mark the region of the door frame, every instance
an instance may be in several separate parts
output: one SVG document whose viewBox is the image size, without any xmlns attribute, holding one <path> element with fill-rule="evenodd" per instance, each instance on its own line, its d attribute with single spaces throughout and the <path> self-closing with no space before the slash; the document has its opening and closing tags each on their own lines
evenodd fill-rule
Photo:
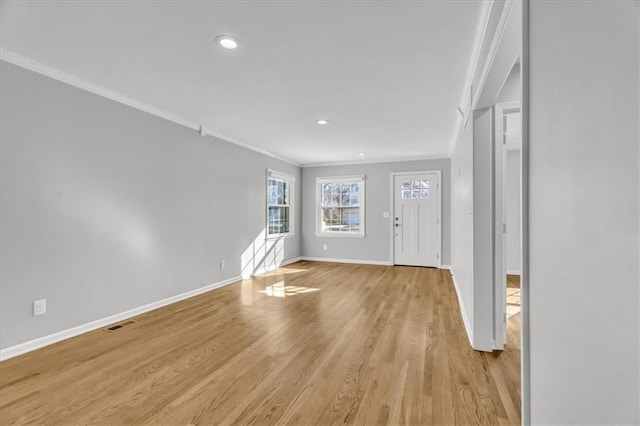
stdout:
<svg viewBox="0 0 640 426">
<path fill-rule="evenodd" d="M 495 105 L 494 139 L 493 143 L 494 155 L 494 275 L 494 328 L 493 332 L 494 342 L 494 349 L 503 350 L 506 343 L 506 309 L 507 305 L 506 284 L 507 277 L 506 258 L 506 233 L 510 231 L 504 228 L 506 224 L 506 165 L 507 151 L 521 148 L 521 144 L 517 146 L 507 144 L 504 138 L 503 124 L 505 115 L 514 110 L 518 110 L 522 118 L 522 110 L 520 101 L 499 103 Z"/>
<path fill-rule="evenodd" d="M 442 170 L 415 171 L 390 172 L 390 208 L 389 225 L 390 247 L 390 264 L 395 266 L 395 240 L 394 236 L 395 198 L 395 186 L 394 181 L 396 176 L 402 176 L 418 174 L 434 173 L 438 175 L 437 194 L 437 209 L 438 235 L 437 240 L 438 254 L 437 258 L 438 262 L 436 267 L 441 269 L 442 263 Z"/>
</svg>

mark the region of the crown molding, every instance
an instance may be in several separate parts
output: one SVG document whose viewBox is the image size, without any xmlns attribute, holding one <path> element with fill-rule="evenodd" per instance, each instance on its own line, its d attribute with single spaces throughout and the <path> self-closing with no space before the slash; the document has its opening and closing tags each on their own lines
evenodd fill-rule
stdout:
<svg viewBox="0 0 640 426">
<path fill-rule="evenodd" d="M 437 155 L 425 156 L 403 157 L 396 159 L 365 160 L 355 161 L 341 161 L 333 162 L 311 163 L 301 165 L 302 168 L 325 167 L 354 165 L 361 165 L 402 162 L 418 161 L 431 160 L 439 160 L 450 159 L 450 156 L 446 154 L 439 154 Z"/>
<path fill-rule="evenodd" d="M 458 117 L 451 140 L 449 156 L 452 156 L 459 134 L 462 128 L 466 123 L 468 118 L 472 111 L 471 102 L 467 102 L 470 98 L 473 101 L 472 85 L 473 77 L 478 71 L 478 64 L 482 47 L 487 36 L 488 25 L 491 17 L 495 0 L 484 0 L 482 4 L 481 11 L 474 39 L 471 57 L 468 68 L 467 73 L 459 103 L 459 106 L 463 112 L 464 117 Z"/>
<path fill-rule="evenodd" d="M 210 130 L 203 125 L 158 108 L 120 93 L 108 89 L 68 73 L 25 57 L 0 47 L 0 59 L 9 63 L 92 93 L 180 125 L 201 133 L 241 147 L 284 162 L 298 167 L 302 165 L 287 158 L 242 142 Z"/>
<path fill-rule="evenodd" d="M 478 84 L 478 86 L 475 91 L 477 93 L 482 93 L 486 84 L 489 74 L 494 62 L 498 49 L 498 47 L 502 39 L 510 17 L 513 4 L 513 0 L 506 0 L 499 19 L 494 36 L 491 43 L 490 47 Z M 478 103 L 479 97 L 476 95 L 472 101 L 472 109 L 475 109 Z"/>
</svg>

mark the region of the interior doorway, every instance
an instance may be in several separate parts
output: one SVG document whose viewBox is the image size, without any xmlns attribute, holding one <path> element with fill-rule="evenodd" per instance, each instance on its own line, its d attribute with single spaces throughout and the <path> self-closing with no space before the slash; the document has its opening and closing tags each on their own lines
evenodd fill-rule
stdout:
<svg viewBox="0 0 640 426">
<path fill-rule="evenodd" d="M 391 235 L 393 264 L 399 265 L 437 267 L 441 267 L 441 171 L 429 171 L 427 172 L 407 172 L 391 174 L 392 198 Z"/>
<path fill-rule="evenodd" d="M 453 210 L 459 223 L 457 245 L 461 247 L 461 242 L 471 242 L 473 249 L 470 254 L 459 247 L 456 254 L 455 276 L 465 283 L 461 299 L 472 300 L 470 316 L 473 320 L 471 339 L 475 349 L 486 351 L 499 350 L 495 355 L 513 361 L 522 373 L 513 379 L 512 385 L 522 390 L 521 397 L 522 418 L 529 423 L 528 298 L 528 144 L 527 98 L 528 92 L 528 62 L 526 33 L 528 2 L 489 2 L 486 11 L 486 28 L 495 27 L 478 45 L 478 49 L 486 49 L 489 54 L 485 57 L 480 52 L 481 65 L 473 67 L 470 73 L 468 89 L 462 97 L 458 111 L 463 125 L 472 118 L 473 128 L 465 133 L 461 124 L 461 135 L 454 151 L 454 161 L 458 170 L 457 195 L 462 194 L 472 184 L 472 203 L 461 196 Z M 506 204 L 515 201 L 519 209 L 519 224 L 507 218 Z M 506 193 L 505 180 L 520 190 L 520 194 L 514 197 Z M 460 238 L 460 229 L 470 229 L 472 238 Z M 519 250 L 511 251 L 507 260 L 508 247 L 513 242 L 514 236 Z M 516 138 L 523 147 L 511 152 L 512 143 Z M 519 165 L 519 170 L 506 164 L 508 157 Z M 521 265 L 506 267 L 514 259 L 518 259 Z M 512 173 L 519 175 L 516 179 L 508 178 Z M 471 211 L 471 221 L 464 215 Z M 459 173 L 470 169 L 466 176 Z"/>
<path fill-rule="evenodd" d="M 495 104 L 495 228 L 496 232 L 495 239 L 495 301 L 497 317 L 495 321 L 495 349 L 502 349 L 507 345 L 519 345 L 521 293 L 520 282 L 522 252 L 521 197 L 521 148 L 522 138 L 520 101 Z"/>
</svg>

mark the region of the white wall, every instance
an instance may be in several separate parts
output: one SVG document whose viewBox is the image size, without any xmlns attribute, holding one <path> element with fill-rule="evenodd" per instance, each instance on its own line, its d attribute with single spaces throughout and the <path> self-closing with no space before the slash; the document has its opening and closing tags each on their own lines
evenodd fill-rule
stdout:
<svg viewBox="0 0 640 426">
<path fill-rule="evenodd" d="M 461 302 L 463 313 L 473 347 L 478 350 L 491 351 L 494 346 L 494 206 L 494 167 L 493 163 L 494 115 L 493 108 L 485 108 L 474 111 L 472 117 L 456 143 L 452 156 L 452 271 Z"/>
<path fill-rule="evenodd" d="M 473 322 L 474 336 L 473 345 L 475 349 L 489 351 L 493 350 L 494 262 L 494 201 L 493 160 L 494 156 L 493 145 L 493 135 L 494 120 L 493 107 L 474 111 L 473 116 L 473 259 L 473 291 L 474 317 Z"/>
<path fill-rule="evenodd" d="M 473 342 L 473 317 L 474 313 L 473 304 L 473 179 L 473 120 L 469 119 L 466 127 L 460 133 L 452 154 L 451 163 L 451 256 L 452 274 L 460 300 L 463 318 L 471 342 Z"/>
<path fill-rule="evenodd" d="M 0 344 L 3 349 L 199 288 L 240 275 L 245 252 L 256 240 L 258 253 L 264 240 L 259 237 L 265 226 L 266 169 L 271 168 L 300 177 L 300 168 L 211 137 L 202 137 L 192 130 L 5 62 L 1 62 L 1 197 Z M 284 241 L 282 260 L 300 256 L 300 212 L 298 208 L 296 236 Z M 35 317 L 31 315 L 32 300 L 47 298 L 47 315 Z M 226 269 L 220 270 L 219 260 L 226 260 Z M 300 200 L 299 184 L 295 195 Z"/>
<path fill-rule="evenodd" d="M 452 269 L 455 284 L 459 294 L 468 334 L 475 349 L 489 351 L 494 347 L 494 307 L 495 303 L 494 278 L 494 214 L 493 115 L 493 105 L 500 99 L 517 95 L 518 90 L 517 71 L 513 70 L 521 51 L 522 15 L 522 2 L 511 2 L 495 1 L 492 5 L 485 33 L 481 35 L 478 62 L 471 71 L 470 86 L 463 93 L 473 92 L 473 111 L 469 112 L 463 103 L 465 115 L 472 114 L 472 118 L 458 136 L 452 154 Z"/>
<path fill-rule="evenodd" d="M 640 336 L 639 220 L 639 97 L 639 1 L 600 2 L 549 1 L 530 1 L 530 124 L 529 233 L 530 387 L 532 424 L 640 424 Z"/>
<path fill-rule="evenodd" d="M 504 83 L 497 98 L 496 103 L 510 102 L 515 101 L 521 101 L 521 89 L 520 64 L 518 63 L 513 66 L 513 67 L 507 78 Z"/>
<path fill-rule="evenodd" d="M 521 217 L 520 219 L 521 210 L 520 206 L 521 200 L 520 195 L 521 191 L 520 166 L 520 150 L 508 150 L 506 157 L 506 181 L 505 196 L 506 218 L 507 231 L 506 234 L 506 265 L 507 273 L 512 274 L 519 274 L 521 270 Z"/>
</svg>

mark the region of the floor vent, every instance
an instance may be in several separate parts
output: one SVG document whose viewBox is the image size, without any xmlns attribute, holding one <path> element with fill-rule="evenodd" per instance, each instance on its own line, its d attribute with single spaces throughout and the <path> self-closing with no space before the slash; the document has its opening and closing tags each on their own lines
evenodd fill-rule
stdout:
<svg viewBox="0 0 640 426">
<path fill-rule="evenodd" d="M 105 329 L 105 331 L 112 332 L 116 331 L 127 326 L 135 323 L 137 321 L 130 320 L 119 324 L 114 325 Z"/>
</svg>

